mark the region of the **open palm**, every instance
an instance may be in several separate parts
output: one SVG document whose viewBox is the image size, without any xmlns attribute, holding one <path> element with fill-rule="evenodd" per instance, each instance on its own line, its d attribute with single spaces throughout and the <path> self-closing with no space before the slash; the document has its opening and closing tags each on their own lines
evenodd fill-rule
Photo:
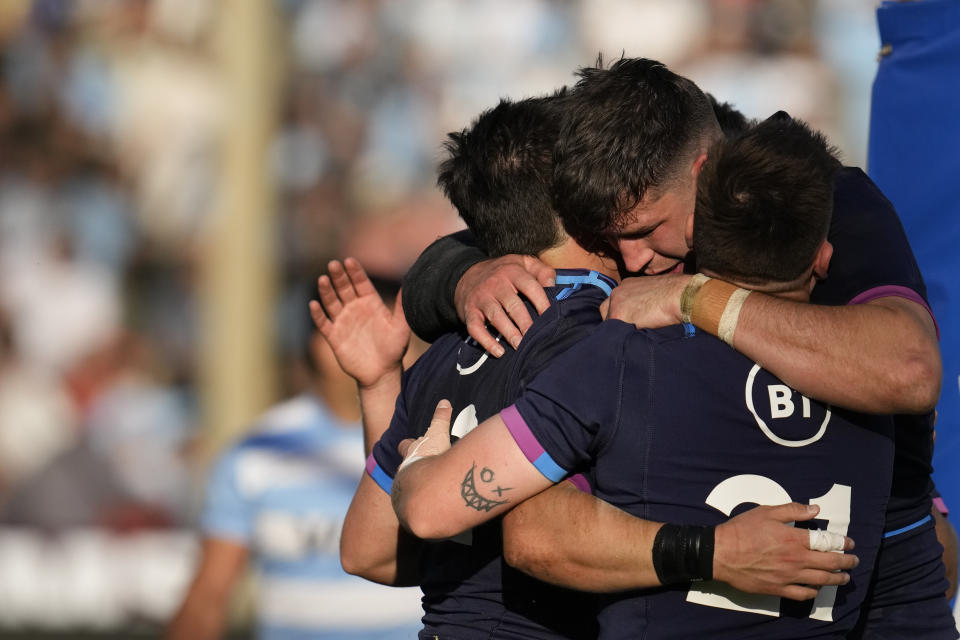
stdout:
<svg viewBox="0 0 960 640">
<path fill-rule="evenodd" d="M 402 370 L 402 359 L 407 349 L 411 332 L 405 320 L 399 294 L 392 312 L 384 303 L 358 261 L 348 257 L 342 264 L 338 261 L 331 261 L 328 266 L 329 276 L 321 276 L 318 280 L 319 303 L 314 300 L 309 303 L 311 315 L 318 330 L 330 345 L 341 367 L 363 387 L 374 385 L 389 373 Z"/>
</svg>

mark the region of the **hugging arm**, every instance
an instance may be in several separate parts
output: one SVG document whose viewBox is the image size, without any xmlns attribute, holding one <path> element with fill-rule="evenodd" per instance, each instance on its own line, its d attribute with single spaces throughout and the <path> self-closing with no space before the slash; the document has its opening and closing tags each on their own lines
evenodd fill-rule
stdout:
<svg viewBox="0 0 960 640">
<path fill-rule="evenodd" d="M 942 369 L 935 327 L 928 311 L 916 302 L 900 297 L 880 298 L 865 304 L 836 307 L 802 304 L 751 293 L 744 305 L 734 339 L 734 347 L 805 394 L 840 406 L 869 413 L 924 413 L 933 409 L 939 397 Z"/>
<path fill-rule="evenodd" d="M 418 440 L 403 443 L 405 457 L 410 461 L 398 474 L 394 485 L 393 502 L 402 521 L 421 537 L 447 537 L 504 512 L 504 554 L 507 562 L 539 579 L 570 588 L 601 592 L 660 586 L 653 564 L 653 540 L 663 523 L 641 520 L 576 489 L 568 481 L 540 493 L 551 484 L 523 455 L 499 415 L 484 422 L 453 447 L 449 448 L 449 405 L 439 407 L 428 432 Z M 716 527 L 713 577 L 746 591 L 776 595 L 799 600 L 816 596 L 816 586 L 847 583 L 849 575 L 832 571 L 854 568 L 858 559 L 853 555 L 810 551 L 808 532 L 794 528 L 787 523 L 815 518 L 819 509 L 793 503 L 772 507 L 756 507 Z M 844 539 L 845 550 L 852 548 L 852 540 Z"/>
<path fill-rule="evenodd" d="M 509 564 L 541 580 L 569 588 L 597 592 L 612 592 L 630 589 L 656 587 L 661 585 L 652 561 L 653 540 L 663 523 L 637 518 L 589 494 L 582 492 L 569 482 L 564 482 L 533 497 L 508 513 L 503 520 L 504 554 Z M 790 523 L 815 518 L 818 509 L 795 503 L 756 507 L 716 527 L 713 578 L 746 592 L 772 595 L 804 601 L 816 596 L 818 586 L 845 584 L 850 579 L 845 571 L 857 566 L 858 560 L 853 554 L 810 551 L 808 531 L 794 528 Z M 852 540 L 845 539 L 845 550 L 852 549 Z"/>
<path fill-rule="evenodd" d="M 940 393 L 941 366 L 935 326 L 927 309 L 914 300 L 895 296 L 880 297 L 864 304 L 830 306 L 802 303 L 752 291 L 742 306 L 733 339 L 734 347 L 805 395 L 839 406 L 870 413 L 924 413 L 933 407 Z M 690 275 L 627 278 L 611 293 L 608 316 L 642 327 L 658 327 L 681 322 L 680 300 Z M 714 334 L 724 307 L 720 306 L 693 312 L 692 321 L 697 326 Z"/>
<path fill-rule="evenodd" d="M 416 536 L 426 539 L 439 539 L 451 537 L 504 513 L 526 499 L 552 485 L 525 456 L 513 439 L 502 418 L 496 415 L 484 421 L 451 447 L 449 438 L 451 407 L 445 399 L 438 406 L 430 426 L 424 435 L 417 439 L 402 441 L 400 449 L 404 459 L 393 482 L 392 502 L 400 522 Z"/>
<path fill-rule="evenodd" d="M 550 305 L 543 288 L 554 283 L 554 271 L 533 256 L 509 255 L 491 259 L 475 245 L 469 232 L 461 232 L 438 239 L 425 250 L 404 278 L 404 309 L 411 326 L 417 335 L 429 342 L 443 333 L 465 325 L 469 333 L 485 349 L 496 357 L 502 356 L 504 349 L 487 328 L 488 322 L 514 349 L 533 322 L 520 296 L 530 300 L 541 314 Z"/>
</svg>

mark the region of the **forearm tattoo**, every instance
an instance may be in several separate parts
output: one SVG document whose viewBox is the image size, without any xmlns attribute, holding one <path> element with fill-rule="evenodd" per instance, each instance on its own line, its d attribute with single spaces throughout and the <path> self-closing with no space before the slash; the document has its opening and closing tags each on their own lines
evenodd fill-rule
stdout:
<svg viewBox="0 0 960 640">
<path fill-rule="evenodd" d="M 461 484 L 461 495 L 467 506 L 476 510 L 488 512 L 501 505 L 507 504 L 510 500 L 495 500 L 481 495 L 479 489 L 483 489 L 485 493 L 491 494 L 496 493 L 499 498 L 503 498 L 503 493 L 512 489 L 496 485 L 496 488 L 491 488 L 495 479 L 495 474 L 491 469 L 484 467 L 479 474 L 480 485 L 478 486 L 475 472 L 477 464 L 473 464 L 465 476 Z"/>
</svg>

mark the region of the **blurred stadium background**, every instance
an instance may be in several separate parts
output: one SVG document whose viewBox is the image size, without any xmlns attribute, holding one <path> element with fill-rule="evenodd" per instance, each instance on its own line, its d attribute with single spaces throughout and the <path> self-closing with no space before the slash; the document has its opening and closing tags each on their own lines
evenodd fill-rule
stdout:
<svg viewBox="0 0 960 640">
<path fill-rule="evenodd" d="M 193 530 L 209 456 L 243 429 L 261 409 L 303 387 L 302 355 L 311 285 L 331 258 L 355 254 L 375 275 L 396 280 L 431 239 L 460 227 L 454 212 L 433 188 L 441 138 L 505 96 L 518 97 L 546 92 L 572 81 L 575 67 L 592 63 L 598 53 L 658 58 L 755 118 L 783 109 L 827 132 L 850 165 L 865 163 L 870 91 L 878 49 L 873 0 L 565 0 L 407 0 L 3 0 L 0 8 L 0 637 L 153 637 L 181 600 L 198 548 Z M 235 623 L 241 635 L 245 626 L 242 600 Z"/>
</svg>

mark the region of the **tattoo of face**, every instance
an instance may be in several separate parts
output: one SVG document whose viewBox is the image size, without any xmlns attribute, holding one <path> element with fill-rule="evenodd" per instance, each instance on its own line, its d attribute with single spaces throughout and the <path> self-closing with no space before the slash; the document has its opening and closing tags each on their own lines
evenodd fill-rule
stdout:
<svg viewBox="0 0 960 640">
<path fill-rule="evenodd" d="M 492 500 L 481 495 L 478 491 L 475 476 L 476 465 L 474 464 L 466 474 L 461 484 L 461 495 L 467 506 L 478 511 L 489 511 L 503 504 L 507 504 L 510 500 Z M 494 472 L 490 469 L 485 467 L 481 470 L 479 476 L 482 483 L 489 484 L 494 480 L 495 476 Z M 502 493 L 511 489 L 498 486 L 490 490 L 502 498 Z"/>
</svg>

